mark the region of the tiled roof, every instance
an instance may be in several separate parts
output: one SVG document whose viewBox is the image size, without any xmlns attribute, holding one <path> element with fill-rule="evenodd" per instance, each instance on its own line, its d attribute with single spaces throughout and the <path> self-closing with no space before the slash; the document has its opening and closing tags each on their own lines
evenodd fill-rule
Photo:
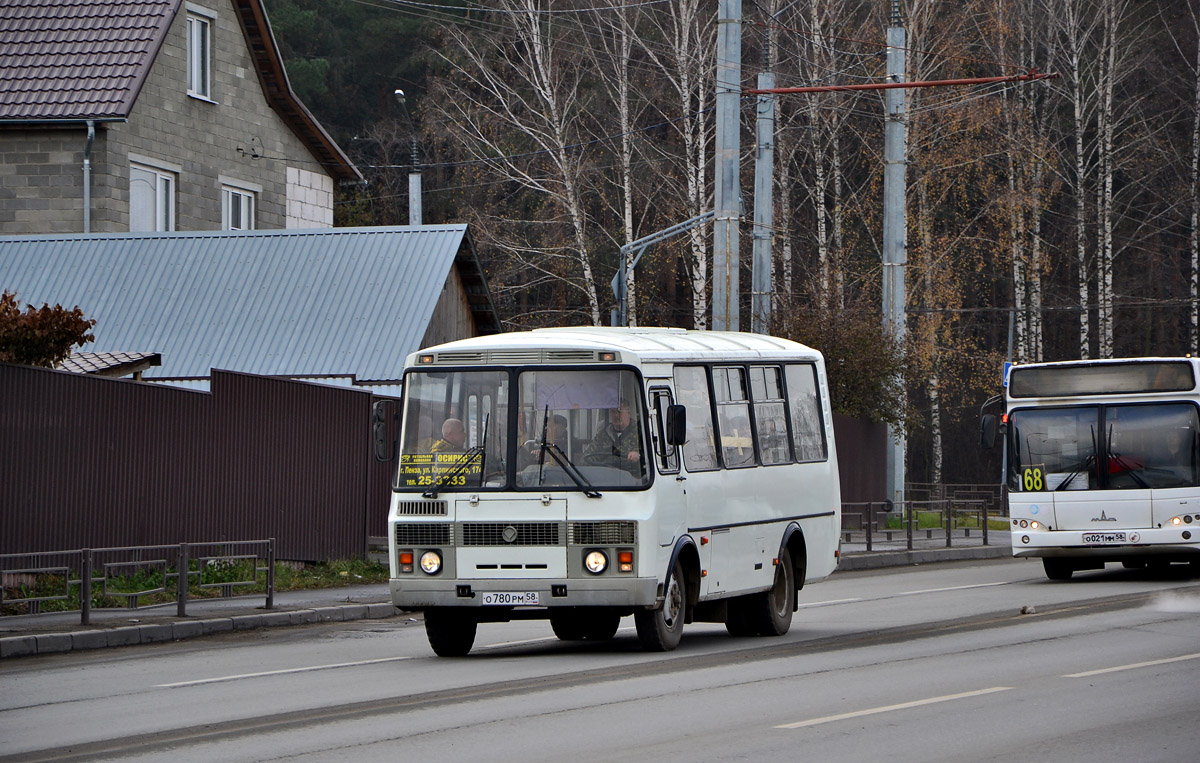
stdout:
<svg viewBox="0 0 1200 763">
<path fill-rule="evenodd" d="M 154 366 L 161 365 L 161 354 L 151 352 L 78 352 L 72 354 L 57 366 L 59 370 L 104 376 L 124 376 Z"/>
<path fill-rule="evenodd" d="M 3 0 L 0 4 L 0 96 L 0 120 L 64 120 L 121 118 L 127 116 L 180 4 L 180 0 Z"/>
</svg>

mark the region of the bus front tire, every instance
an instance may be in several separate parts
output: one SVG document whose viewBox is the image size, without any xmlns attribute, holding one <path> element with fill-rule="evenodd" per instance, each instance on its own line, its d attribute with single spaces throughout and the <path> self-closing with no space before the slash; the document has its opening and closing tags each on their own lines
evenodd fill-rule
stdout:
<svg viewBox="0 0 1200 763">
<path fill-rule="evenodd" d="M 1069 560 L 1047 557 L 1043 557 L 1043 565 L 1045 573 L 1048 579 L 1055 581 L 1061 581 L 1070 580 L 1075 569 Z"/>
<path fill-rule="evenodd" d="M 687 601 L 687 591 L 682 565 L 677 559 L 672 568 L 662 605 L 654 610 L 638 610 L 634 616 L 637 635 L 644 648 L 648 651 L 673 651 L 680 642 L 686 617 Z"/>
<path fill-rule="evenodd" d="M 427 638 L 435 654 L 441 657 L 460 657 L 469 653 L 475 639 L 478 624 L 475 618 L 461 610 L 436 608 L 425 610 L 424 617 Z"/>
</svg>

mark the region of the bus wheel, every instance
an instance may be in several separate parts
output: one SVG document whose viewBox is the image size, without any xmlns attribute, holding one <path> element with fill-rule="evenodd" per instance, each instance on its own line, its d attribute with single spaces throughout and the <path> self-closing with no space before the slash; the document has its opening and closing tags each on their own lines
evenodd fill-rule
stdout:
<svg viewBox="0 0 1200 763">
<path fill-rule="evenodd" d="M 1046 557 L 1043 557 L 1043 564 L 1045 573 L 1048 579 L 1056 581 L 1062 581 L 1069 580 L 1072 576 L 1074 569 L 1069 560 Z"/>
<path fill-rule="evenodd" d="M 670 651 L 676 648 L 680 642 L 686 617 L 687 594 L 682 565 L 677 559 L 673 566 L 662 606 L 653 610 L 640 610 L 635 613 L 635 623 L 638 637 L 645 649 L 649 651 Z"/>
<path fill-rule="evenodd" d="M 751 598 L 753 603 L 750 612 L 757 634 L 765 636 L 780 636 L 786 634 L 789 630 L 793 614 L 793 604 L 795 600 L 794 573 L 789 550 L 784 548 L 775 569 L 774 582 L 772 588 Z"/>
<path fill-rule="evenodd" d="M 477 631 L 477 622 L 475 618 L 461 610 L 442 608 L 424 610 L 425 627 L 428 640 L 433 650 L 438 656 L 445 657 L 465 656 L 471 650 Z"/>
</svg>

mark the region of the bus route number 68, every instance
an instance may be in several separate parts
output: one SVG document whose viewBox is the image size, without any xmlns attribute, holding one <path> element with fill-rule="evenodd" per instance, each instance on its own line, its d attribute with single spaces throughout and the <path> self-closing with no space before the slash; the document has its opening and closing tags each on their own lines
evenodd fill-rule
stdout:
<svg viewBox="0 0 1200 763">
<path fill-rule="evenodd" d="M 1022 476 L 1023 482 L 1024 491 L 1042 491 L 1045 485 L 1043 475 L 1043 471 L 1041 466 L 1033 466 L 1025 469 Z"/>
</svg>

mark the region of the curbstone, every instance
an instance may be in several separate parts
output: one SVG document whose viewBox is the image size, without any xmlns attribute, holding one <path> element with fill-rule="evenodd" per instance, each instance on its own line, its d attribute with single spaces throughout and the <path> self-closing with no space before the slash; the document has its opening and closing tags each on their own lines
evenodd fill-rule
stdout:
<svg viewBox="0 0 1200 763">
<path fill-rule="evenodd" d="M 343 621 L 342 607 L 321 607 L 312 610 L 316 615 L 318 622 Z"/>
<path fill-rule="evenodd" d="M 398 610 L 389 602 L 385 603 L 374 603 L 366 605 L 368 610 L 367 618 L 372 619 L 382 619 L 394 616 L 398 614 Z"/>
<path fill-rule="evenodd" d="M 261 622 L 263 627 L 270 627 L 287 626 L 292 624 L 291 614 L 287 612 L 269 612 L 261 615 Z"/>
<path fill-rule="evenodd" d="M 341 620 L 346 621 L 366 619 L 368 611 L 367 605 L 358 604 L 360 605 L 350 605 L 338 607 L 341 611 L 342 615 Z"/>
<path fill-rule="evenodd" d="M 192 621 L 188 622 L 176 622 L 171 624 L 172 630 L 172 636 L 175 640 L 195 637 L 204 635 L 204 630 L 201 622 Z"/>
<path fill-rule="evenodd" d="M 317 614 L 311 609 L 293 611 L 289 613 L 291 624 L 296 625 L 310 624 L 317 622 Z"/>
<path fill-rule="evenodd" d="M 72 645 L 72 637 L 70 633 L 57 633 L 55 634 L 39 634 L 35 636 L 37 653 L 42 654 L 71 651 Z"/>
<path fill-rule="evenodd" d="M 246 630 L 255 629 L 261 627 L 263 623 L 261 615 L 244 615 L 242 616 L 235 616 L 231 618 L 233 630 Z"/>
<path fill-rule="evenodd" d="M 37 653 L 36 637 L 32 636 L 21 636 L 0 638 L 0 658 L 14 657 L 32 655 Z"/>
<path fill-rule="evenodd" d="M 215 619 L 200 621 L 204 634 L 208 635 L 216 633 L 230 632 L 234 630 L 232 618 L 215 618 Z"/>
<path fill-rule="evenodd" d="M 169 622 L 165 624 L 152 624 L 140 626 L 141 634 L 141 643 L 154 643 L 170 641 L 174 639 L 174 628 Z"/>
<path fill-rule="evenodd" d="M 72 644 L 72 649 L 76 650 L 95 649 L 107 647 L 109 644 L 107 631 L 99 630 L 91 630 L 76 632 L 71 634 Z"/>
<path fill-rule="evenodd" d="M 141 643 L 141 631 L 139 626 L 130 626 L 115 628 L 107 631 L 107 646 L 117 646 L 136 645 Z"/>
</svg>

